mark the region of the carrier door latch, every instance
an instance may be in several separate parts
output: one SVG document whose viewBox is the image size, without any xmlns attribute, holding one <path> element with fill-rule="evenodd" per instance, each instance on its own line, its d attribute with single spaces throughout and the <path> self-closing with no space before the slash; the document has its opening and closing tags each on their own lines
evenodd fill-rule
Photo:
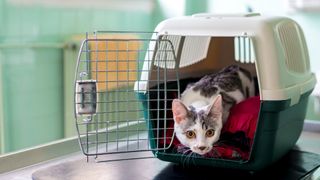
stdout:
<svg viewBox="0 0 320 180">
<path fill-rule="evenodd" d="M 97 101 L 97 90 L 96 81 L 94 80 L 80 80 L 76 82 L 76 93 L 75 97 L 76 103 L 76 114 L 79 115 L 94 114 L 96 113 Z"/>
</svg>

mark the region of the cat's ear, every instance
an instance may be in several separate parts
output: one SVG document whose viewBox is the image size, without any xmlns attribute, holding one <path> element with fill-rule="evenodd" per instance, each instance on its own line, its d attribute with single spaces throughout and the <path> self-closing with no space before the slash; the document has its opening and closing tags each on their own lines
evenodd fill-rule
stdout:
<svg viewBox="0 0 320 180">
<path fill-rule="evenodd" d="M 178 99 L 174 99 L 172 103 L 172 109 L 173 115 L 175 122 L 179 124 L 180 123 L 185 119 L 186 119 L 186 118 L 188 111 L 184 104 Z"/>
<path fill-rule="evenodd" d="M 207 113 L 213 115 L 218 116 L 222 116 L 223 111 L 222 102 L 222 96 L 219 94 L 214 100 Z"/>
</svg>

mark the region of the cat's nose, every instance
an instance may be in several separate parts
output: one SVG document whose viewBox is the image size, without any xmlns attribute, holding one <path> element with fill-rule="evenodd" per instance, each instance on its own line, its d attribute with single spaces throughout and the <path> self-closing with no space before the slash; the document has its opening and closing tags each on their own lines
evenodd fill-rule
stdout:
<svg viewBox="0 0 320 180">
<path fill-rule="evenodd" d="M 208 147 L 204 146 L 201 146 L 197 148 L 202 151 L 206 149 Z"/>
</svg>

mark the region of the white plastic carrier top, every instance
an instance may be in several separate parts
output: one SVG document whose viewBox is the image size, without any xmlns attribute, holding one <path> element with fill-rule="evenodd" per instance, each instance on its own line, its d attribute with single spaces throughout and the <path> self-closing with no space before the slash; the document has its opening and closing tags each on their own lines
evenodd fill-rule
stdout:
<svg viewBox="0 0 320 180">
<path fill-rule="evenodd" d="M 204 14 L 196 14 L 192 16 L 186 16 L 173 18 L 162 21 L 156 28 L 157 35 L 153 38 L 157 38 L 166 35 L 189 36 L 201 38 L 202 36 L 204 40 L 193 40 L 194 46 L 198 48 L 199 53 L 194 53 L 201 56 L 207 52 L 205 47 L 209 44 L 205 37 L 238 37 L 249 37 L 253 45 L 254 53 L 254 59 L 259 85 L 260 96 L 261 100 L 284 100 L 291 99 L 291 105 L 298 103 L 301 95 L 313 89 L 315 85 L 316 81 L 315 75 L 310 70 L 309 57 L 307 47 L 302 29 L 296 22 L 291 19 L 284 17 L 278 17 L 260 16 L 260 14 L 242 14 L 226 15 Z M 146 92 L 148 88 L 148 84 L 139 83 L 139 87 L 135 86 L 140 92 Z M 140 79 L 147 82 L 150 76 L 146 70 L 141 75 Z M 194 62 L 189 62 L 178 60 L 180 67 L 191 65 Z M 143 69 L 148 70 L 156 64 L 148 62 L 144 64 Z M 153 49 L 156 46 L 150 42 L 149 49 Z M 175 42 L 172 42 L 175 48 Z M 184 57 L 182 54 L 180 57 Z"/>
</svg>

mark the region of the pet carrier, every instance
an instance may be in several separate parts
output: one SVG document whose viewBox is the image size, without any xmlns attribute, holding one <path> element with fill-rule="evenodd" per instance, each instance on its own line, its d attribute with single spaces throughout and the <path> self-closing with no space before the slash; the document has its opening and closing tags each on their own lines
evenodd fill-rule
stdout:
<svg viewBox="0 0 320 180">
<path fill-rule="evenodd" d="M 75 80 L 75 105 L 76 125 L 78 130 L 80 146 L 86 156 L 95 156 L 107 154 L 151 151 L 158 159 L 182 164 L 187 162 L 196 165 L 201 165 L 248 170 L 258 170 L 267 166 L 279 159 L 293 147 L 301 133 L 306 112 L 307 101 L 316 81 L 314 74 L 310 72 L 309 58 L 306 44 L 303 33 L 298 24 L 289 18 L 279 17 L 265 17 L 258 14 L 228 15 L 195 14 L 197 15 L 169 19 L 162 22 L 156 28 L 156 33 L 110 32 L 97 32 L 84 40 L 80 49 Z M 192 154 L 185 154 L 179 151 L 179 144 L 174 135 L 171 107 L 172 99 L 180 97 L 180 93 L 185 89 L 188 83 L 195 81 L 207 74 L 214 73 L 229 65 L 237 65 L 250 71 L 254 76 L 257 91 L 254 103 L 248 102 L 249 106 L 236 108 L 241 110 L 233 118 L 241 117 L 246 118 L 245 114 L 251 117 L 249 127 L 252 135 L 248 138 L 246 150 L 233 146 L 232 151 L 224 146 L 215 151 L 219 156 L 206 157 Z M 223 156 L 229 152 L 230 158 Z M 251 110 L 246 107 L 255 108 Z M 240 103 L 239 106 L 246 106 Z"/>
</svg>

